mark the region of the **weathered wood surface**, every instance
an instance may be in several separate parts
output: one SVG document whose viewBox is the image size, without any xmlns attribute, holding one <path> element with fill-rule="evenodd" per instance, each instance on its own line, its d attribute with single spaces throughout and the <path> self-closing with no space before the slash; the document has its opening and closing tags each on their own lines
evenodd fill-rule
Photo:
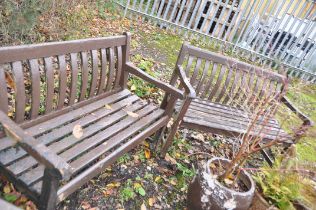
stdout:
<svg viewBox="0 0 316 210">
<path fill-rule="evenodd" d="M 176 131 L 179 126 L 185 127 L 228 136 L 239 137 L 246 133 L 249 126 L 252 122 L 254 118 L 253 114 L 257 108 L 259 102 L 263 100 L 263 97 L 270 98 L 277 103 L 282 102 L 300 118 L 303 122 L 301 129 L 300 135 L 303 135 L 307 128 L 313 124 L 310 119 L 291 104 L 285 96 L 287 89 L 288 81 L 287 77 L 271 71 L 238 61 L 234 59 L 189 45 L 185 42 L 182 47 L 171 79 L 170 84 L 184 90 L 186 95 L 186 99 L 176 103 L 176 119 L 162 150 L 162 156 L 164 156 L 173 139 Z M 267 116 L 262 116 L 255 124 L 254 128 L 251 132 L 251 136 L 263 136 L 267 140 L 291 141 L 293 138 L 283 130 L 274 118 L 275 111 Z M 267 106 L 271 105 L 269 109 L 276 105 L 268 102 Z"/>
<path fill-rule="evenodd" d="M 175 105 L 176 99 L 184 99 L 184 93 L 171 85 L 161 82 L 142 71 L 129 62 L 130 34 L 126 33 L 122 36 L 100 38 L 22 46 L 0 48 L 0 123 L 1 127 L 0 146 L 0 171 L 5 176 L 34 201 L 40 209 L 55 209 L 56 201 L 61 201 L 112 163 L 119 157 L 133 148 L 142 141 L 167 125 Z M 171 96 L 161 108 L 142 100 L 127 90 L 127 79 L 129 74 L 133 74 L 155 85 Z M 75 127 L 79 128 L 78 132 L 73 133 Z"/>
</svg>

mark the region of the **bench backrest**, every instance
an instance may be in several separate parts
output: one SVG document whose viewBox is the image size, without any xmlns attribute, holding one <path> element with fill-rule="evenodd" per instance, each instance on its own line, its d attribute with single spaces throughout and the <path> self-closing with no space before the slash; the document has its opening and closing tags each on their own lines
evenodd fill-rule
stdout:
<svg viewBox="0 0 316 210">
<path fill-rule="evenodd" d="M 196 92 L 197 97 L 213 102 L 224 104 L 234 107 L 250 106 L 249 104 L 253 103 L 254 98 L 267 93 L 275 97 L 285 93 L 288 81 L 286 76 L 251 65 L 222 55 L 198 48 L 185 43 L 182 47 L 176 64 L 181 66 L 185 72 Z"/>
<path fill-rule="evenodd" d="M 86 101 L 96 97 L 100 97 L 108 92 L 117 90 L 124 86 L 121 81 L 123 64 L 128 60 L 130 36 L 128 33 L 124 35 L 102 38 L 95 38 L 60 42 L 56 42 L 0 48 L 0 110 L 6 113 L 14 119 L 17 123 L 21 123 L 38 118 L 38 116 L 47 114 L 70 106 L 76 103 Z"/>
</svg>

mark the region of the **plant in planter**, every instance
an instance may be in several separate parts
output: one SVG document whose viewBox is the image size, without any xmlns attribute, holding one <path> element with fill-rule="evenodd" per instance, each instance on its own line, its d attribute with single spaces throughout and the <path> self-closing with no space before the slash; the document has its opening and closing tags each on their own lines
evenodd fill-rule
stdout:
<svg viewBox="0 0 316 210">
<path fill-rule="evenodd" d="M 280 129 L 278 130 L 267 125 L 272 119 L 280 105 L 279 101 L 274 97 L 271 97 L 268 93 L 263 96 L 252 98 L 253 102 L 248 108 L 251 109 L 252 115 L 248 117 L 248 125 L 246 130 L 243 135 L 239 136 L 236 140 L 240 140 L 240 145 L 238 150 L 231 160 L 216 157 L 209 160 L 207 162 L 204 166 L 199 169 L 197 174 L 194 178 L 189 187 L 188 194 L 188 209 L 248 209 L 252 202 L 255 190 L 255 183 L 249 173 L 242 169 L 246 162 L 251 158 L 253 154 L 262 151 L 271 147 L 274 145 L 286 142 L 289 136 L 285 136 Z M 272 132 L 277 132 L 276 138 L 269 141 L 265 141 L 266 137 Z"/>
<path fill-rule="evenodd" d="M 252 210 L 258 210 L 270 208 L 271 210 L 273 205 L 274 206 L 281 210 L 302 209 L 311 209 L 316 200 L 315 182 L 313 183 L 310 178 L 315 176 L 315 173 L 311 166 L 307 166 L 308 170 L 304 167 L 300 168 L 296 156 L 296 150 L 294 144 L 287 154 L 277 157 L 272 167 L 271 167 L 266 164 L 262 167 L 258 169 L 249 169 L 256 171 L 254 178 L 258 185 L 259 191 L 256 195 L 257 199 L 251 209 Z"/>
</svg>

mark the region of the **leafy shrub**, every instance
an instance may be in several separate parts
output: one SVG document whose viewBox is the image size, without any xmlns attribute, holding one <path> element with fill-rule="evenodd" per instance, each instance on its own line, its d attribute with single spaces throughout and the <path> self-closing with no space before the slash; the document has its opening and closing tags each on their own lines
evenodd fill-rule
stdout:
<svg viewBox="0 0 316 210">
<path fill-rule="evenodd" d="M 281 162 L 278 158 L 271 169 L 268 165 L 263 166 L 260 171 L 254 177 L 260 187 L 265 198 L 272 202 L 272 204 L 276 206 L 282 210 L 295 209 L 292 202 L 301 199 L 300 191 L 301 185 L 300 186 L 301 179 L 299 175 L 293 171 L 289 170 L 285 171 L 281 169 Z"/>
</svg>

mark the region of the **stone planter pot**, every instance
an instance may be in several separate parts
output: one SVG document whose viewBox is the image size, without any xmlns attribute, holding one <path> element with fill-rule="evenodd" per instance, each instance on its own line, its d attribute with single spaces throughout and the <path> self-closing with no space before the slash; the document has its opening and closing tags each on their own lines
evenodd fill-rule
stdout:
<svg viewBox="0 0 316 210">
<path fill-rule="evenodd" d="M 224 166 L 228 164 L 230 160 L 223 158 L 212 158 L 204 165 L 202 169 L 198 170 L 197 174 L 192 181 L 189 186 L 187 198 L 187 205 L 189 210 L 197 210 L 201 209 L 204 210 L 208 209 L 217 210 L 231 209 L 240 210 L 244 210 L 248 209 L 252 202 L 255 190 L 255 183 L 249 173 L 241 170 L 240 178 L 245 185 L 249 189 L 245 192 L 238 192 L 230 189 L 222 185 L 214 176 L 209 166 L 213 161 L 219 161 Z"/>
<path fill-rule="evenodd" d="M 253 201 L 250 208 L 248 209 L 251 210 L 277 210 L 279 209 L 271 205 L 262 197 L 260 193 L 256 191 L 254 197 Z"/>
</svg>

